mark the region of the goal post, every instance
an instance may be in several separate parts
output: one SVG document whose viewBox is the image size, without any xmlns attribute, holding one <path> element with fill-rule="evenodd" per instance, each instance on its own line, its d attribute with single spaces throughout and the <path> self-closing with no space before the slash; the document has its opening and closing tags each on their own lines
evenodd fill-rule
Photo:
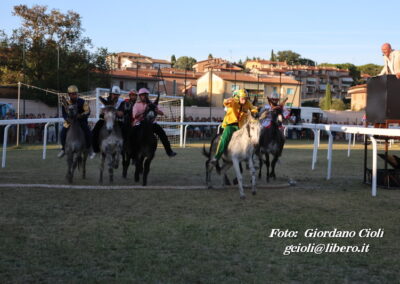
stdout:
<svg viewBox="0 0 400 284">
<path fill-rule="evenodd" d="M 179 143 L 182 148 L 183 144 L 183 125 L 176 125 L 177 122 L 184 123 L 184 101 L 183 97 L 175 96 L 160 95 L 158 106 L 163 112 L 165 114 L 161 116 L 157 116 L 157 121 L 163 122 L 161 125 L 165 131 L 170 140 L 171 144 L 177 144 Z M 105 98 L 109 96 L 110 92 L 110 89 L 104 88 L 96 88 L 95 90 L 83 93 L 80 93 L 80 98 L 81 97 L 88 101 L 91 111 L 90 118 L 99 119 L 102 104 L 99 98 L 101 97 Z M 129 92 L 127 91 L 121 90 L 121 95 L 120 97 L 124 99 L 129 97 Z M 157 94 L 149 94 L 149 98 L 153 101 L 157 98 Z"/>
</svg>

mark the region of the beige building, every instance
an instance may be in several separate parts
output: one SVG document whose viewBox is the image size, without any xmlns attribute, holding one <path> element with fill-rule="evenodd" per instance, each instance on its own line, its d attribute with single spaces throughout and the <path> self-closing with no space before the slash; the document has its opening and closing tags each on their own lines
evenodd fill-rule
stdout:
<svg viewBox="0 0 400 284">
<path fill-rule="evenodd" d="M 243 71 L 243 68 L 233 64 L 226 60 L 219 58 L 212 58 L 198 62 L 192 67 L 195 72 L 205 72 L 213 70 L 214 71 L 220 71 L 239 72 Z"/>
<path fill-rule="evenodd" d="M 212 106 L 223 107 L 223 100 L 232 96 L 232 91 L 239 89 L 245 89 L 249 92 L 250 96 L 258 95 L 259 101 L 266 103 L 266 96 L 275 91 L 281 94 L 281 98 L 288 98 L 286 105 L 289 106 L 299 106 L 300 100 L 300 83 L 297 81 L 287 76 L 277 76 L 257 75 L 244 73 L 230 72 L 207 72 L 197 80 L 197 96 L 204 96 L 211 97 Z"/>
<path fill-rule="evenodd" d="M 159 70 L 158 69 L 116 70 L 111 72 L 112 85 L 116 85 L 125 90 L 135 89 L 138 90 L 143 87 L 147 88 L 153 93 L 160 91 L 161 94 L 174 95 L 191 95 L 196 94 L 197 79 L 202 75 L 192 71 L 188 71 L 171 68 L 164 68 Z"/>
<path fill-rule="evenodd" d="M 249 69 L 251 73 L 256 74 L 274 75 L 279 76 L 287 75 L 291 76 L 295 79 L 302 82 L 301 97 L 302 102 L 309 101 L 317 101 L 324 96 L 328 82 L 331 88 L 332 97 L 337 98 L 349 98 L 347 91 L 349 87 L 353 84 L 353 80 L 348 70 L 331 67 L 296 65 L 287 65 L 286 62 L 279 62 L 263 60 L 249 60 L 245 65 L 246 69 Z"/>
<path fill-rule="evenodd" d="M 148 56 L 142 55 L 139 53 L 121 52 L 109 56 L 107 59 L 110 64 L 112 70 L 127 70 L 146 69 L 171 68 L 171 62 L 166 60 L 158 59 L 154 59 Z"/>
<path fill-rule="evenodd" d="M 249 60 L 245 62 L 245 69 L 251 70 L 254 69 L 262 69 L 279 68 L 288 67 L 287 63 L 286 62 L 282 62 L 265 60 Z"/>
<path fill-rule="evenodd" d="M 351 110 L 354 111 L 360 111 L 365 109 L 367 104 L 367 84 L 363 84 L 361 85 L 357 85 L 349 88 L 348 93 L 350 97 L 351 95 Z"/>
</svg>

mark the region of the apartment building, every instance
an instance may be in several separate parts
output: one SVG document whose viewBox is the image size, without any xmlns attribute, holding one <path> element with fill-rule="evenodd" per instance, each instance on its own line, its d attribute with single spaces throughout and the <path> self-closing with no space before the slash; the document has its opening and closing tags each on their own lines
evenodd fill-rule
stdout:
<svg viewBox="0 0 400 284">
<path fill-rule="evenodd" d="M 349 87 L 353 85 L 353 80 L 348 70 L 331 67 L 296 65 L 287 65 L 286 62 L 279 62 L 263 60 L 251 60 L 246 62 L 245 67 L 247 69 L 254 74 L 260 74 L 280 76 L 284 75 L 291 76 L 292 78 L 301 82 L 301 102 L 310 101 L 316 101 L 324 97 L 328 82 L 331 89 L 332 97 L 337 98 L 350 98 L 347 92 Z"/>
<path fill-rule="evenodd" d="M 112 70 L 127 70 L 146 69 L 171 68 L 171 62 L 165 60 L 159 59 L 155 59 L 148 56 L 142 55 L 139 53 L 121 52 L 108 56 L 107 60 L 110 65 Z"/>
<path fill-rule="evenodd" d="M 212 106 L 221 107 L 223 106 L 223 100 L 232 96 L 232 91 L 239 89 L 246 89 L 251 96 L 257 95 L 260 102 L 266 103 L 266 96 L 275 91 L 281 94 L 281 98 L 288 98 L 286 105 L 289 106 L 300 106 L 300 86 L 299 82 L 290 77 L 284 75 L 282 76 L 260 75 L 243 73 L 229 72 L 220 72 L 208 71 L 201 76 L 197 81 L 197 96 L 207 96 L 211 100 Z"/>
<path fill-rule="evenodd" d="M 229 62 L 229 61 L 219 58 L 211 58 L 209 59 L 197 62 L 194 66 L 193 64 L 193 70 L 196 72 L 207 72 L 212 70 L 214 71 L 218 71 L 239 72 L 243 71 L 243 68 Z"/>
<path fill-rule="evenodd" d="M 188 71 L 171 68 L 164 68 L 162 69 L 141 69 L 115 70 L 111 72 L 112 84 L 120 87 L 121 89 L 126 90 L 134 89 L 138 90 L 143 87 L 148 88 L 152 93 L 160 92 L 161 94 L 174 95 L 191 95 L 196 94 L 197 79 L 202 75 L 192 71 Z"/>
</svg>

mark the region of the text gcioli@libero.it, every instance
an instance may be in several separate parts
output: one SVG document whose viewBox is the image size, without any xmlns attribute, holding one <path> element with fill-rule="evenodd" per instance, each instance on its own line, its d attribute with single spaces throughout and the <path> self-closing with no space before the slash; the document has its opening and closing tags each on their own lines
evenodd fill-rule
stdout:
<svg viewBox="0 0 400 284">
<path fill-rule="evenodd" d="M 312 253 L 316 254 L 329 253 L 368 253 L 371 245 L 364 242 L 356 245 L 343 245 L 335 242 L 321 243 L 312 242 L 305 244 L 301 243 L 286 245 L 283 251 L 283 255 L 289 255 L 293 253 Z M 336 239 L 355 238 L 365 239 L 374 238 L 383 238 L 384 234 L 384 229 L 382 228 L 377 229 L 365 228 L 358 230 L 340 230 L 336 229 L 328 230 L 321 230 L 314 228 L 312 229 L 306 229 L 302 235 L 306 238 Z M 270 231 L 269 238 L 295 238 L 299 237 L 299 231 L 297 231 L 286 229 L 286 230 L 275 228 Z"/>
</svg>

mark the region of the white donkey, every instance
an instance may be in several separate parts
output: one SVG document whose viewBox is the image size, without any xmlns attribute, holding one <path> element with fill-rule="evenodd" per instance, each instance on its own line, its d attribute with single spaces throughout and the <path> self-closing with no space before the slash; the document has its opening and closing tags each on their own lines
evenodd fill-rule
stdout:
<svg viewBox="0 0 400 284">
<path fill-rule="evenodd" d="M 253 118 L 250 112 L 248 114 L 248 119 L 245 125 L 240 129 L 233 133 L 227 149 L 222 157 L 223 164 L 220 170 L 223 175 L 223 187 L 226 183 L 226 172 L 233 164 L 235 171 L 239 188 L 240 198 L 245 200 L 245 196 L 243 188 L 243 181 L 240 166 L 240 161 L 247 161 L 251 173 L 252 195 L 256 195 L 256 172 L 253 160 L 253 155 L 259 142 L 261 127 L 259 120 Z M 211 188 L 211 172 L 214 166 L 210 162 L 211 159 L 215 154 L 220 139 L 219 135 L 212 140 L 209 152 L 207 152 L 203 147 L 203 154 L 209 158 L 206 162 L 206 179 L 208 187 Z"/>
</svg>

